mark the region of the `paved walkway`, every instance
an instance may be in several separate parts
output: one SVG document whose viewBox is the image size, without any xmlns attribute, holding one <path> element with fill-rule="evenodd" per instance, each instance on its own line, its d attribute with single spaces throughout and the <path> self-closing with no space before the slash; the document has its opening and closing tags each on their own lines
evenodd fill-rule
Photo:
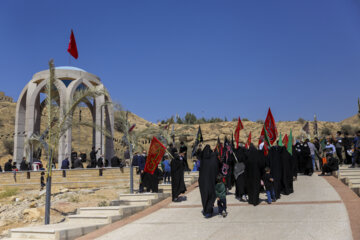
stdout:
<svg viewBox="0 0 360 240">
<path fill-rule="evenodd" d="M 144 217 L 131 222 L 101 236 L 96 239 L 125 239 L 174 240 L 195 239 L 199 240 L 206 239 L 264 239 L 271 240 L 275 239 L 310 240 L 329 240 L 334 239 L 349 240 L 353 239 L 348 215 L 344 204 L 336 191 L 324 178 L 313 175 L 312 177 L 300 176 L 294 184 L 295 192 L 288 196 L 282 196 L 280 200 L 270 205 L 264 202 L 256 207 L 237 201 L 232 194 L 227 196 L 229 216 L 225 218 L 218 216 L 206 220 L 201 213 L 201 202 L 198 187 L 187 194 L 187 201 L 179 203 L 172 203 Z M 260 198 L 265 200 L 265 195 L 261 194 Z"/>
</svg>

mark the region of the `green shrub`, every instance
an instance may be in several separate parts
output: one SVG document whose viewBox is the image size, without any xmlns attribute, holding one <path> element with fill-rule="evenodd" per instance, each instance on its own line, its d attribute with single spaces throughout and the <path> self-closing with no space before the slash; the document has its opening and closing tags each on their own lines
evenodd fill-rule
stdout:
<svg viewBox="0 0 360 240">
<path fill-rule="evenodd" d="M 79 196 L 73 195 L 71 195 L 69 199 L 70 202 L 78 203 L 80 201 Z"/>
<path fill-rule="evenodd" d="M 305 123 L 305 119 L 304 119 L 300 117 L 297 121 L 299 122 L 297 123 L 304 124 Z"/>
<path fill-rule="evenodd" d="M 324 127 L 321 131 L 321 134 L 327 136 L 327 135 L 331 135 L 331 131 L 328 127 Z"/>
<path fill-rule="evenodd" d="M 108 202 L 106 201 L 102 201 L 98 203 L 98 207 L 102 207 L 109 206 Z"/>
<path fill-rule="evenodd" d="M 13 196 L 17 194 L 19 190 L 18 188 L 6 188 L 1 192 L 0 193 L 0 199 L 9 197 Z"/>
<path fill-rule="evenodd" d="M 256 121 L 257 122 L 255 123 L 264 124 L 264 120 L 260 120 L 260 119 Z"/>
</svg>

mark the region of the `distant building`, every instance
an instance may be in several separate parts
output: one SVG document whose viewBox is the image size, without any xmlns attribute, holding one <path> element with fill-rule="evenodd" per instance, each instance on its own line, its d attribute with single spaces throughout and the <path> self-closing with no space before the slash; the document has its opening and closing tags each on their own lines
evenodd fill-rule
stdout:
<svg viewBox="0 0 360 240">
<path fill-rule="evenodd" d="M 13 102 L 13 98 L 7 96 L 6 97 L 4 92 L 0 92 L 0 102 Z"/>
</svg>

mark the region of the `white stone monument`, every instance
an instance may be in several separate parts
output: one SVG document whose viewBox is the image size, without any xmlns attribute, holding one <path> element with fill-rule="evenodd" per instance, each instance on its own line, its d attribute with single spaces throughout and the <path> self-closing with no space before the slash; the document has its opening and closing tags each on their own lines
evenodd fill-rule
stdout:
<svg viewBox="0 0 360 240">
<path fill-rule="evenodd" d="M 46 102 L 40 98 L 40 93 L 45 93 L 46 83 L 50 75 L 48 69 L 34 74 L 32 78 L 22 91 L 18 99 L 16 109 L 15 131 L 14 146 L 14 160 L 19 165 L 23 157 L 27 157 L 28 161 L 31 161 L 31 154 L 26 155 L 25 146 L 25 142 L 26 138 L 30 137 L 33 133 L 40 134 L 41 114 Z M 90 101 L 86 99 L 83 101 L 91 112 L 94 125 L 106 129 L 110 136 L 105 136 L 99 128 L 93 128 L 92 144 L 96 149 L 101 148 L 97 155 L 104 154 L 105 159 L 111 159 L 114 155 L 113 135 L 114 131 L 114 121 L 113 108 L 105 104 L 105 102 L 111 102 L 110 96 L 101 95 Z M 98 77 L 79 68 L 73 67 L 65 66 L 55 68 L 55 84 L 59 98 L 57 104 L 61 107 L 68 103 L 73 97 L 76 90 L 85 87 L 95 87 L 101 89 L 106 89 Z M 62 160 L 68 155 L 70 159 L 72 148 L 72 130 L 70 127 L 60 139 L 58 149 L 58 162 L 57 167 L 60 168 Z M 89 146 L 89 153 L 90 151 L 92 146 Z"/>
</svg>

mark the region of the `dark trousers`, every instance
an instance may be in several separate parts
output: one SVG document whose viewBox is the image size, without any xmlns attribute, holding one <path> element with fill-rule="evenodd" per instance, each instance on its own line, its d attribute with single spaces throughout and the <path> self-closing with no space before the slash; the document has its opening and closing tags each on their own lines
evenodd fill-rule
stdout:
<svg viewBox="0 0 360 240">
<path fill-rule="evenodd" d="M 352 158 L 352 166 L 355 166 L 355 163 L 358 163 L 359 165 L 360 160 L 359 162 L 360 158 L 360 151 L 355 151 Z"/>
<path fill-rule="evenodd" d="M 226 204 L 226 198 L 221 198 L 223 199 L 219 199 L 217 202 L 218 208 L 218 212 L 221 213 L 224 211 L 226 212 L 227 207 Z"/>
<path fill-rule="evenodd" d="M 143 186 L 144 173 L 141 173 L 140 176 L 139 192 L 140 193 L 144 192 L 144 184 Z"/>
<path fill-rule="evenodd" d="M 346 161 L 345 159 L 345 164 L 351 164 L 352 162 L 352 156 L 347 153 L 349 152 L 346 152 L 350 149 L 348 148 L 343 149 L 345 150 L 345 155 Z"/>
<path fill-rule="evenodd" d="M 269 190 L 266 190 L 267 199 L 268 203 L 271 203 L 272 201 L 272 199 L 276 199 L 274 188 L 273 188 Z"/>
<path fill-rule="evenodd" d="M 169 182 L 170 183 L 171 172 L 164 172 L 164 183 Z M 169 181 L 166 181 L 167 180 Z"/>
<path fill-rule="evenodd" d="M 336 148 L 336 153 L 340 163 L 341 165 L 343 163 L 342 150 L 342 148 Z"/>
</svg>

